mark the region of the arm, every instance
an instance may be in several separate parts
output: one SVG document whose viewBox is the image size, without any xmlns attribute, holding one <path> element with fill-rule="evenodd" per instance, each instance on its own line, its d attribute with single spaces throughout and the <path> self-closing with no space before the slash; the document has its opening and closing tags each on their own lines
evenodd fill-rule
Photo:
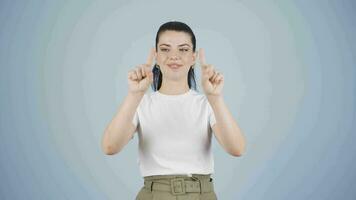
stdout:
<svg viewBox="0 0 356 200">
<path fill-rule="evenodd" d="M 109 124 L 106 128 L 102 140 L 102 149 L 106 154 L 111 155 L 118 153 L 128 142 L 133 136 L 133 134 L 136 130 L 137 127 L 133 125 L 132 121 L 138 106 L 142 99 L 149 86 L 153 81 L 152 65 L 154 60 L 156 56 L 155 50 L 153 47 L 150 51 L 146 64 L 140 65 L 133 69 L 129 71 L 128 76 L 128 94 L 121 105 L 117 113 Z"/>
<path fill-rule="evenodd" d="M 223 96 L 206 96 L 214 112 L 215 117 L 216 121 L 212 128 L 218 141 L 224 148 L 228 153 L 234 156 L 241 156 L 245 151 L 245 138 L 241 130 L 233 118 L 226 105 L 222 97 Z"/>
<path fill-rule="evenodd" d="M 132 120 L 139 104 L 144 94 L 140 92 L 136 93 L 131 93 L 129 92 L 120 107 L 118 111 L 112 120 L 106 128 L 102 140 L 102 148 L 103 152 L 108 155 L 112 155 L 118 153 L 129 141 L 133 136 L 137 128 L 132 124 Z"/>
</svg>

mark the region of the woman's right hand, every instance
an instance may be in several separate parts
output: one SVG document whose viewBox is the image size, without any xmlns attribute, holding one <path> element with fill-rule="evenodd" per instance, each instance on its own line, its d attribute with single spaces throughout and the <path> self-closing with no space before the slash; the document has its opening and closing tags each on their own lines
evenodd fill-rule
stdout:
<svg viewBox="0 0 356 200">
<path fill-rule="evenodd" d="M 138 93 L 145 93 L 149 86 L 153 81 L 153 71 L 152 73 L 153 65 L 153 61 L 154 61 L 156 57 L 156 53 L 154 48 L 152 48 L 148 56 L 146 63 L 144 64 L 139 65 L 132 69 L 128 72 L 128 78 L 129 92 L 137 94 Z"/>
</svg>

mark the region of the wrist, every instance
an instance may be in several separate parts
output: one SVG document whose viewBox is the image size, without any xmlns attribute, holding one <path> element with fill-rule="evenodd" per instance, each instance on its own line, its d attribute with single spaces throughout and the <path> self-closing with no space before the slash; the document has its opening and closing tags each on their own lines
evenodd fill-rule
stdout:
<svg viewBox="0 0 356 200">
<path fill-rule="evenodd" d="M 129 91 L 127 95 L 127 96 L 132 97 L 140 97 L 144 96 L 145 92 L 139 91 L 134 92 L 130 91 Z"/>
<path fill-rule="evenodd" d="M 223 100 L 223 98 L 221 94 L 217 95 L 206 95 L 207 98 L 209 102 L 212 102 L 219 101 Z"/>
</svg>

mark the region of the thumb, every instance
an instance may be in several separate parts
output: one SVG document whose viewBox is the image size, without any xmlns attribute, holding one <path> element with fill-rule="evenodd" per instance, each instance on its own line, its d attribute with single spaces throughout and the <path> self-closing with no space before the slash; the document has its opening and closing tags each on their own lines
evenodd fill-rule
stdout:
<svg viewBox="0 0 356 200">
<path fill-rule="evenodd" d="M 151 71 L 146 71 L 147 77 L 146 77 L 149 81 L 151 84 L 153 81 L 153 72 Z"/>
</svg>

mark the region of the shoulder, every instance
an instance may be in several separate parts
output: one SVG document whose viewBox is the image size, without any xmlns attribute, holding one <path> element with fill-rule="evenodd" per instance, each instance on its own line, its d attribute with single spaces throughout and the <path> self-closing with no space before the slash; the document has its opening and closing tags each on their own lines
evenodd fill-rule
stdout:
<svg viewBox="0 0 356 200">
<path fill-rule="evenodd" d="M 142 98 L 140 104 L 142 106 L 147 106 L 153 102 L 157 101 L 160 98 L 157 98 L 157 92 L 153 91 L 147 91 Z"/>
<path fill-rule="evenodd" d="M 196 100 L 197 98 L 198 103 L 199 101 L 200 103 L 203 108 L 208 110 L 208 112 L 211 112 L 212 110 L 212 108 L 208 100 L 208 99 L 204 93 L 201 93 L 194 91 L 195 95 L 194 93 Z"/>
<path fill-rule="evenodd" d="M 191 97 L 192 98 L 190 102 L 194 104 L 198 107 L 201 107 L 199 108 L 206 110 L 204 109 L 210 110 L 211 108 L 211 107 L 207 98 L 205 94 L 203 93 L 199 93 L 201 92 L 195 91 L 193 90 Z"/>
<path fill-rule="evenodd" d="M 208 101 L 208 100 L 205 94 L 194 90 L 192 90 L 192 97 L 205 103 L 209 102 Z"/>
</svg>

